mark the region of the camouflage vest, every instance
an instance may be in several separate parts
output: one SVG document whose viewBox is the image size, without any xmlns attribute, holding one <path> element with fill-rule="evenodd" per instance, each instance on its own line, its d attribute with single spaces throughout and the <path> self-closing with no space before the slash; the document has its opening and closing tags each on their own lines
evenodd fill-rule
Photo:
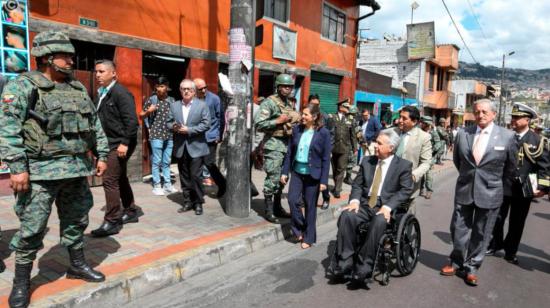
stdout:
<svg viewBox="0 0 550 308">
<path fill-rule="evenodd" d="M 22 74 L 19 78 L 25 79 L 30 82 L 37 88 L 38 96 L 34 110 L 48 121 L 44 125 L 33 118 L 27 118 L 23 125 L 24 142 L 28 157 L 33 158 L 43 158 L 69 156 L 87 153 L 96 143 L 93 121 L 94 106 L 86 91 L 85 87 L 77 81 L 71 81 L 65 89 L 57 89 L 54 83 L 47 79 L 40 72 L 33 71 Z"/>
<path fill-rule="evenodd" d="M 279 97 L 278 95 L 271 95 L 268 99 L 272 100 L 278 106 L 280 110 L 280 114 L 285 114 L 291 118 L 291 121 L 286 123 L 283 125 L 278 125 L 276 129 L 270 134 L 275 137 L 286 137 L 292 135 L 292 126 L 300 121 L 300 114 L 291 108 L 291 106 L 287 106 Z"/>
</svg>

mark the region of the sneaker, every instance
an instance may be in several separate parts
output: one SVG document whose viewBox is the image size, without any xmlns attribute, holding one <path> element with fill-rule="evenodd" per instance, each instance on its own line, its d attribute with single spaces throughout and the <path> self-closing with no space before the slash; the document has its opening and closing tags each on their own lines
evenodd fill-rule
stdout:
<svg viewBox="0 0 550 308">
<path fill-rule="evenodd" d="M 165 185 L 163 189 L 164 189 L 164 192 L 168 194 L 177 193 L 179 190 L 172 185 Z"/>
<path fill-rule="evenodd" d="M 158 196 L 162 196 L 164 195 L 164 191 L 160 185 L 155 185 L 152 191 L 153 194 Z"/>
</svg>

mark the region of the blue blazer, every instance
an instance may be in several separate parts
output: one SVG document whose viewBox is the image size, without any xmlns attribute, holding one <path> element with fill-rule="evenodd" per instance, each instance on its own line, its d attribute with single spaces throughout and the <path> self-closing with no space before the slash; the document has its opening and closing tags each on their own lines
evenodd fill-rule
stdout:
<svg viewBox="0 0 550 308">
<path fill-rule="evenodd" d="M 222 116 L 223 114 L 220 99 L 217 95 L 207 90 L 206 95 L 204 100 L 209 108 L 210 116 L 210 129 L 206 132 L 206 136 L 207 142 L 213 142 L 221 140 L 222 135 L 223 127 L 221 127 L 222 123 Z"/>
<path fill-rule="evenodd" d="M 171 112 L 167 121 L 167 127 L 172 130 L 175 123 L 186 125 L 189 129 L 188 134 L 184 134 L 174 133 L 174 156 L 178 159 L 182 157 L 185 149 L 192 158 L 196 158 L 208 155 L 209 151 L 205 135 L 210 126 L 210 118 L 209 109 L 205 102 L 198 99 L 194 98 L 188 115 L 187 122 L 183 122 L 182 101 L 177 101 L 171 104 Z"/>
<path fill-rule="evenodd" d="M 322 128 L 315 130 L 309 149 L 309 155 L 308 162 L 310 170 L 310 176 L 315 179 L 320 181 L 320 184 L 328 185 L 328 180 L 330 164 L 330 157 L 332 149 L 331 138 L 330 132 L 326 128 L 322 127 Z M 303 125 L 296 125 L 293 129 L 291 138 L 289 142 L 288 147 L 283 166 L 282 175 L 288 176 L 289 172 L 294 164 L 295 158 L 300 140 L 304 130 Z"/>
<path fill-rule="evenodd" d="M 365 141 L 370 142 L 374 141 L 382 128 L 381 124 L 377 118 L 371 115 L 368 121 L 365 131 L 363 131 L 364 136 L 363 136 Z M 364 121 L 361 125 L 361 128 L 363 124 L 364 126 Z"/>
</svg>

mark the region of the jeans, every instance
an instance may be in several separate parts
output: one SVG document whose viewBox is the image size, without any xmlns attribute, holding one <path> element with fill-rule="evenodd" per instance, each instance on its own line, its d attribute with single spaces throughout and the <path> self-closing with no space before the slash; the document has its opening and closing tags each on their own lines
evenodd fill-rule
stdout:
<svg viewBox="0 0 550 308">
<path fill-rule="evenodd" d="M 152 151 L 152 176 L 154 185 L 158 185 L 161 183 L 160 174 L 160 170 L 162 170 L 162 174 L 165 185 L 171 185 L 170 169 L 171 157 L 172 157 L 173 141 L 172 139 L 164 140 L 156 139 L 150 140 Z"/>
</svg>

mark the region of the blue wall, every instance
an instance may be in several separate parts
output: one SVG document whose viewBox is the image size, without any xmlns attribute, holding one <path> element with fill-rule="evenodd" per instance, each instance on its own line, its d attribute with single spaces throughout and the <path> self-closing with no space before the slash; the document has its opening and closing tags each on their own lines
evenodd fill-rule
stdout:
<svg viewBox="0 0 550 308">
<path fill-rule="evenodd" d="M 381 104 L 384 103 L 392 103 L 392 110 L 395 112 L 405 105 L 410 105 L 417 106 L 417 100 L 415 99 L 406 98 L 404 99 L 398 96 L 384 95 L 383 94 L 369 93 L 361 91 L 355 91 L 355 102 L 364 102 Z"/>
</svg>

